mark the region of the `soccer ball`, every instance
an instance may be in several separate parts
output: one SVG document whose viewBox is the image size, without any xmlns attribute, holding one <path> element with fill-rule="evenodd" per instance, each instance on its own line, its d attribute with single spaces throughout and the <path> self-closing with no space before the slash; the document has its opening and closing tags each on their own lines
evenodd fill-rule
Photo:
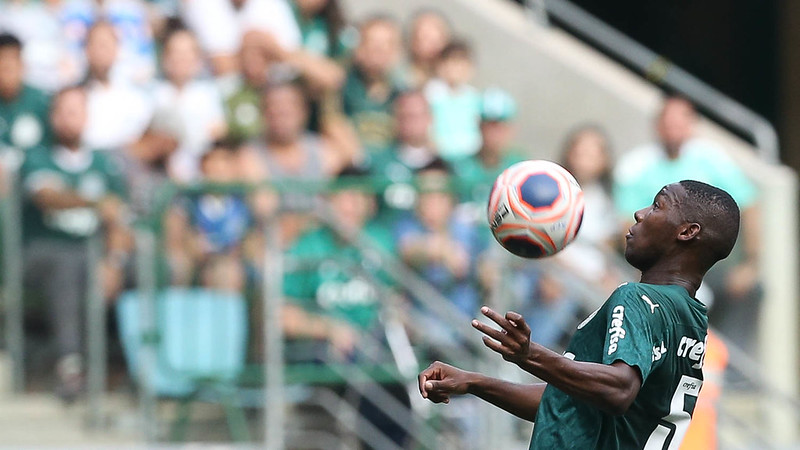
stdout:
<svg viewBox="0 0 800 450">
<path fill-rule="evenodd" d="M 495 181 L 488 203 L 487 217 L 492 232 L 497 241 L 506 249 L 517 256 L 528 258 L 540 258 L 552 255 L 562 250 L 576 237 L 582 223 L 584 208 L 584 198 L 582 190 L 572 174 L 558 164 L 542 160 L 531 160 L 514 164 L 502 172 Z"/>
</svg>

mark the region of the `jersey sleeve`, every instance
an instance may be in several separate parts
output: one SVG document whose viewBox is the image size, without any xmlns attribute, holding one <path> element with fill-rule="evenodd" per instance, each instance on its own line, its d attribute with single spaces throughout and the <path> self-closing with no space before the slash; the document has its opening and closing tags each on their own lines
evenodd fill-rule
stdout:
<svg viewBox="0 0 800 450">
<path fill-rule="evenodd" d="M 634 286 L 623 285 L 614 292 L 608 300 L 605 309 L 606 333 L 603 354 L 603 364 L 611 364 L 616 361 L 621 361 L 630 366 L 638 368 L 642 376 L 642 381 L 646 380 L 653 367 L 652 363 L 653 343 L 653 328 L 650 321 L 656 316 L 651 314 L 649 308 Z"/>
</svg>

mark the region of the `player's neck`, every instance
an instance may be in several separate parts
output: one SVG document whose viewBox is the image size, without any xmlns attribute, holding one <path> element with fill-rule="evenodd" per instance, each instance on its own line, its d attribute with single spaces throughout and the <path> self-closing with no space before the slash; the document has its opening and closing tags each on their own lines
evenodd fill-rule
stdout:
<svg viewBox="0 0 800 450">
<path fill-rule="evenodd" d="M 641 281 L 643 283 L 659 285 L 677 285 L 686 289 L 690 296 L 694 297 L 702 281 L 703 275 L 698 273 L 690 273 L 672 268 L 660 267 L 657 266 L 642 272 Z"/>
</svg>

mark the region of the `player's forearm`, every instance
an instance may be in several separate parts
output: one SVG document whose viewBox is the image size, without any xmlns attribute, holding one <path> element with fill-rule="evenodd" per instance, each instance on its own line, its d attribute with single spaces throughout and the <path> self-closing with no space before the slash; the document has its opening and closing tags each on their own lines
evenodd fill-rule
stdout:
<svg viewBox="0 0 800 450">
<path fill-rule="evenodd" d="M 543 380 L 569 395 L 583 401 L 608 413 L 618 415 L 626 412 L 636 395 L 640 386 L 639 376 L 635 369 L 623 364 L 623 366 L 574 361 L 537 344 L 532 343 L 528 358 L 518 363 L 521 368 Z"/>
<path fill-rule="evenodd" d="M 546 384 L 517 384 L 475 373 L 475 377 L 468 387 L 468 393 L 480 398 L 522 419 L 534 422 Z"/>
</svg>

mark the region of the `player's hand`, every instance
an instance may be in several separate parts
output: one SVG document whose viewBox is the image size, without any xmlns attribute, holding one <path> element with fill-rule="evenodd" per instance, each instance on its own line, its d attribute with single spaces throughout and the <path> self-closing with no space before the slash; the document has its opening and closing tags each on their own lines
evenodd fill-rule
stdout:
<svg viewBox="0 0 800 450">
<path fill-rule="evenodd" d="M 530 348 L 530 329 L 520 314 L 510 311 L 503 316 L 484 305 L 480 312 L 500 326 L 498 330 L 477 320 L 472 321 L 473 327 L 485 334 L 483 341 L 486 346 L 501 355 L 505 360 L 519 364 L 529 356 Z"/>
<path fill-rule="evenodd" d="M 423 398 L 426 398 L 435 403 L 449 403 L 451 396 L 466 394 L 473 374 L 462 370 L 441 362 L 436 361 L 418 375 L 418 379 L 420 392 Z"/>
</svg>

